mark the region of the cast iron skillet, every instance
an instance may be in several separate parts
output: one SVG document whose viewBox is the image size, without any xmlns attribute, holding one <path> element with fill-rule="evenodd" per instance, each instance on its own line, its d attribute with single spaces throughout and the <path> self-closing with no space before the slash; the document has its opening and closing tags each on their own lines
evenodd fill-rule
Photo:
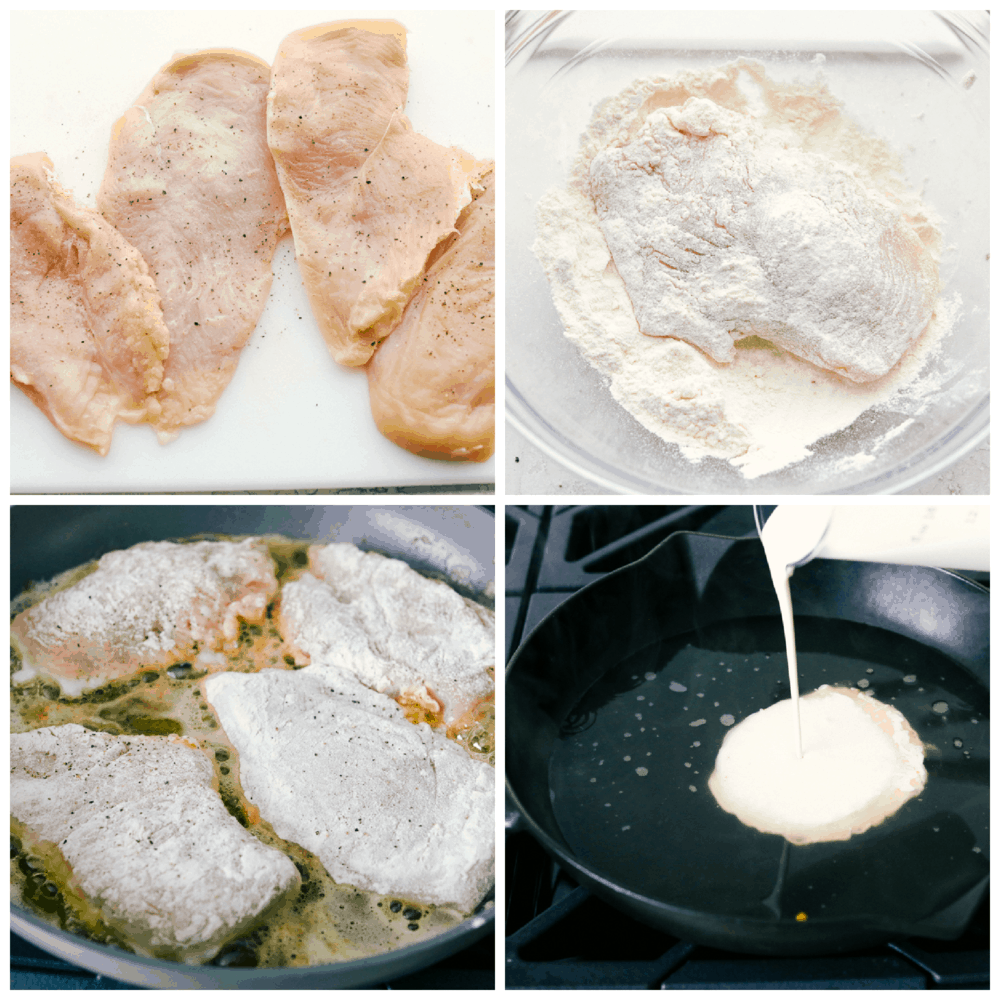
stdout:
<svg viewBox="0 0 1000 1000">
<path fill-rule="evenodd" d="M 404 560 L 424 573 L 446 579 L 464 594 L 492 607 L 494 602 L 495 521 L 490 511 L 469 506 L 447 508 L 291 506 L 149 506 L 14 506 L 11 510 L 11 595 L 20 594 L 29 580 L 42 580 L 113 550 L 144 541 L 187 538 L 201 533 L 244 534 L 273 533 L 320 541 L 348 541 Z M 75 965 L 137 985 L 174 989 L 197 988 L 348 988 L 389 980 L 437 963 L 494 931 L 493 895 L 460 925 L 433 939 L 375 957 L 311 967 L 261 969 L 187 965 L 131 955 L 113 947 L 95 944 L 63 931 L 12 905 L 11 929 L 35 945 Z"/>
<path fill-rule="evenodd" d="M 677 532 L 644 558 L 582 589 L 540 623 L 512 658 L 506 676 L 506 769 L 515 828 L 526 828 L 581 884 L 633 917 L 688 941 L 747 953 L 813 955 L 862 948 L 906 936 L 958 938 L 982 897 L 988 882 L 988 591 L 944 570 L 817 560 L 795 571 L 792 583 L 803 693 L 823 684 L 861 686 L 901 709 L 926 746 L 928 782 L 924 792 L 875 829 L 844 842 L 799 846 L 746 827 L 716 804 L 706 785 L 728 724 L 789 696 L 784 645 L 776 601 L 759 542 Z"/>
</svg>

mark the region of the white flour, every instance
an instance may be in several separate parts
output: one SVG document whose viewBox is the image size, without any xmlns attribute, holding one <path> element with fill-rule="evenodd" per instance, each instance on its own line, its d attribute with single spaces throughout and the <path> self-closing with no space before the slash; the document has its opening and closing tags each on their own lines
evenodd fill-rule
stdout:
<svg viewBox="0 0 1000 1000">
<path fill-rule="evenodd" d="M 680 447 L 685 458 L 724 457 L 751 479 L 809 457 L 816 442 L 847 428 L 873 406 L 888 414 L 880 444 L 900 433 L 953 371 L 923 369 L 959 308 L 938 298 L 939 233 L 927 210 L 905 185 L 898 162 L 883 142 L 863 133 L 841 113 L 839 103 L 820 85 L 776 85 L 758 64 L 742 59 L 718 70 L 642 80 L 597 108 L 567 190 L 550 190 L 538 205 L 535 251 L 545 269 L 566 334 L 609 381 L 612 395 L 648 429 Z M 874 458 L 848 440 L 836 461 L 856 468 Z"/>
</svg>

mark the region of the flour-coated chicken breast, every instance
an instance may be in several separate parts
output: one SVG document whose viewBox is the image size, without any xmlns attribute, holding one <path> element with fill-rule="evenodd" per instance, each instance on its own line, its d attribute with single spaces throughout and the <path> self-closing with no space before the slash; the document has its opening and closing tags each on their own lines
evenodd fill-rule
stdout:
<svg viewBox="0 0 1000 1000">
<path fill-rule="evenodd" d="M 39 674 L 60 685 L 64 695 L 77 696 L 84 691 L 136 672 L 144 666 L 158 667 L 193 658 L 200 652 L 236 647 L 240 618 L 251 623 L 264 622 L 266 607 L 279 588 L 266 544 L 258 538 L 239 542 L 145 543 L 103 555 L 94 571 L 66 589 L 57 592 L 17 615 L 11 623 L 11 642 L 22 657 L 22 668 L 13 678 L 16 683 Z"/>
<path fill-rule="evenodd" d="M 416 133 L 403 113 L 408 81 L 404 28 L 394 20 L 330 23 L 292 33 L 282 43 L 275 59 L 268 103 L 268 138 L 286 200 L 299 265 L 314 313 L 333 358 L 344 365 L 364 365 L 379 342 L 392 332 L 419 281 L 430 252 L 453 231 L 456 219 L 471 198 L 470 181 L 482 167 L 461 149 L 443 147 Z"/>
<path fill-rule="evenodd" d="M 471 912 L 489 889 L 494 879 L 494 770 L 488 763 L 472 759 L 460 745 L 424 724 L 413 724 L 390 698 L 370 690 L 351 677 L 316 665 L 295 671 L 266 669 L 254 674 L 224 672 L 203 681 L 205 696 L 239 755 L 241 784 L 248 799 L 281 837 L 314 852 L 335 881 L 370 891 Z"/>
<path fill-rule="evenodd" d="M 309 572 L 283 586 L 280 616 L 282 633 L 298 661 L 351 675 L 371 689 L 442 714 L 445 723 L 454 723 L 493 693 L 494 684 L 489 672 L 494 665 L 494 618 L 490 611 L 458 594 L 444 582 L 424 577 L 402 561 L 362 550 L 351 544 L 335 543 L 309 547 Z"/>
<path fill-rule="evenodd" d="M 170 441 L 182 428 L 208 418 L 235 371 L 239 356 L 265 306 L 272 279 L 271 262 L 278 240 L 288 227 L 282 196 L 266 141 L 265 103 L 271 74 L 267 62 L 237 50 L 213 49 L 176 57 L 163 67 L 130 109 L 113 127 L 107 168 L 97 200 L 100 211 L 143 253 L 160 292 L 171 345 L 159 399 L 163 412 L 153 421 L 161 441 Z"/>
<path fill-rule="evenodd" d="M 11 378 L 65 436 L 107 455 L 117 417 L 135 423 L 159 408 L 150 395 L 160 388 L 169 341 L 156 287 L 140 252 L 94 210 L 76 205 L 71 193 L 56 183 L 51 160 L 42 152 L 11 159 Z"/>
<path fill-rule="evenodd" d="M 381 433 L 408 451 L 440 459 L 484 461 L 493 453 L 495 436 L 495 173 L 492 167 L 481 181 L 483 188 L 458 219 L 456 233 L 438 246 L 430 258 L 427 269 L 396 330 L 380 346 L 367 366 L 372 414 Z"/>
<path fill-rule="evenodd" d="M 38 838 L 56 845 L 73 870 L 70 891 L 81 891 L 101 912 L 103 920 L 126 935 L 140 953 L 197 964 L 212 958 L 224 941 L 251 925 L 258 915 L 300 888 L 301 880 L 293 862 L 280 851 L 259 841 L 226 810 L 215 787 L 212 764 L 203 752 L 178 736 L 114 736 L 70 724 L 10 735 L 10 812 Z"/>
</svg>

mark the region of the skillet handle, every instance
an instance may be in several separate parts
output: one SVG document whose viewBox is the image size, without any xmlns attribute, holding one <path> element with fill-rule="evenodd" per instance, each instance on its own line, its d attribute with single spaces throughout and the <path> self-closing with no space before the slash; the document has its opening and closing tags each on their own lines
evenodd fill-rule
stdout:
<svg viewBox="0 0 1000 1000">
<path fill-rule="evenodd" d="M 509 789 L 505 789 L 505 835 L 521 832 L 527 828 L 520 809 L 515 803 L 510 793 Z"/>
</svg>

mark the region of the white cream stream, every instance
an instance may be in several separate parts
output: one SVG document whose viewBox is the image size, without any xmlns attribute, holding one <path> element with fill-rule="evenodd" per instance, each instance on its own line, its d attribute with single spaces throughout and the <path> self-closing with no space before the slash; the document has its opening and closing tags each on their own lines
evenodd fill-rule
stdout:
<svg viewBox="0 0 1000 1000">
<path fill-rule="evenodd" d="M 985 506 L 947 505 L 853 505 L 849 506 L 815 505 L 778 506 L 761 530 L 761 538 L 780 609 L 786 644 L 797 757 L 802 757 L 802 746 L 796 650 L 789 580 L 795 568 L 816 557 L 912 565 L 938 565 L 971 570 L 989 570 L 989 508 Z"/>
<path fill-rule="evenodd" d="M 790 688 L 794 723 L 796 756 L 802 758 L 802 744 L 796 647 L 789 580 L 795 567 L 808 559 L 818 547 L 826 532 L 833 512 L 833 506 L 778 506 L 761 530 L 761 537 L 770 573 L 778 599 L 786 645 Z"/>
</svg>

